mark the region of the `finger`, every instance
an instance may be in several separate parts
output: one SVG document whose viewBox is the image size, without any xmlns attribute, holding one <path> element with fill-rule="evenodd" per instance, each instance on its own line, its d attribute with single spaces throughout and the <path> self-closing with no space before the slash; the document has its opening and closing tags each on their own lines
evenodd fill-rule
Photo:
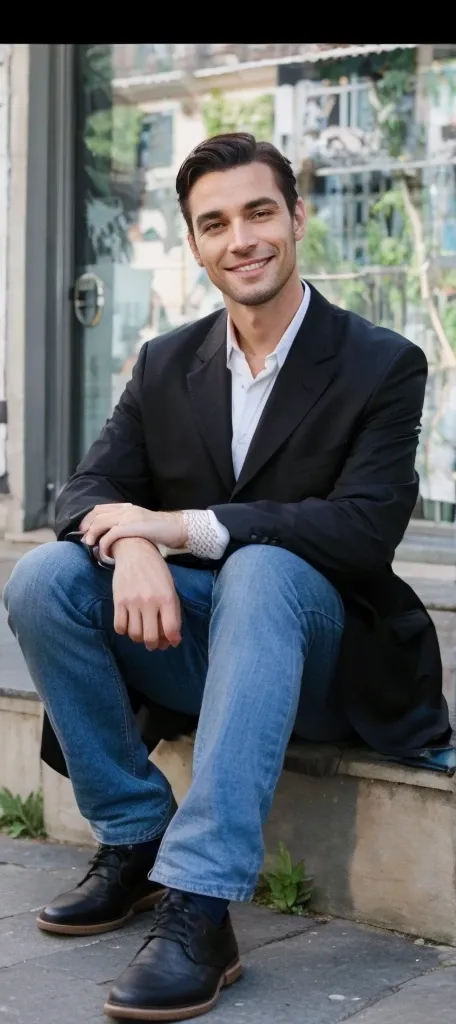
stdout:
<svg viewBox="0 0 456 1024">
<path fill-rule="evenodd" d="M 158 621 L 158 626 L 159 632 L 157 648 L 156 649 L 160 651 L 165 651 L 169 649 L 170 645 L 164 633 L 161 624 L 161 620 L 159 616 Z"/>
<path fill-rule="evenodd" d="M 104 535 L 108 530 L 117 525 L 119 518 L 119 512 L 111 512 L 98 515 L 97 516 L 89 527 L 84 536 L 84 540 L 88 545 L 92 545 L 96 544 L 100 537 Z"/>
<path fill-rule="evenodd" d="M 119 528 L 115 526 L 108 530 L 101 538 L 99 544 L 99 548 L 101 556 L 106 557 L 111 557 L 111 548 L 115 540 L 119 539 L 126 534 L 119 533 Z"/>
<path fill-rule="evenodd" d="M 121 602 L 114 602 L 114 630 L 119 635 L 126 635 L 128 630 L 128 612 L 126 606 Z"/>
<path fill-rule="evenodd" d="M 93 521 L 97 513 L 95 509 L 94 509 L 85 516 L 81 521 L 79 525 L 79 529 L 83 532 L 87 530 Z"/>
<path fill-rule="evenodd" d="M 143 642 L 146 647 L 149 651 L 160 649 L 161 634 L 156 604 L 152 602 L 143 603 L 142 610 Z"/>
<path fill-rule="evenodd" d="M 85 532 L 97 516 L 106 512 L 117 512 L 121 513 L 122 510 L 128 507 L 132 507 L 132 503 L 111 503 L 105 504 L 97 505 L 84 516 L 79 525 L 80 530 Z"/>
<path fill-rule="evenodd" d="M 172 647 L 177 647 L 181 642 L 181 612 L 180 603 L 177 597 L 173 595 L 170 599 L 163 601 L 160 606 L 160 613 L 161 627 L 163 632 Z"/>
<path fill-rule="evenodd" d="M 142 643 L 144 638 L 143 622 L 140 609 L 133 606 L 129 606 L 128 611 L 128 634 L 131 640 L 136 643 Z"/>
</svg>

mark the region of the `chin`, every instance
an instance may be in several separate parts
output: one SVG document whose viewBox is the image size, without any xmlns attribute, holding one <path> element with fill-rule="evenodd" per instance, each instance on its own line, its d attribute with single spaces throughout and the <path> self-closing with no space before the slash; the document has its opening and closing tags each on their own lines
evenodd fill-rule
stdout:
<svg viewBox="0 0 456 1024">
<path fill-rule="evenodd" d="M 231 296 L 232 300 L 241 305 L 248 306 L 253 306 L 265 304 L 272 300 L 280 291 L 282 287 L 282 282 L 277 282 L 266 285 L 259 285 L 255 288 L 246 289 L 238 292 L 231 292 Z"/>
</svg>

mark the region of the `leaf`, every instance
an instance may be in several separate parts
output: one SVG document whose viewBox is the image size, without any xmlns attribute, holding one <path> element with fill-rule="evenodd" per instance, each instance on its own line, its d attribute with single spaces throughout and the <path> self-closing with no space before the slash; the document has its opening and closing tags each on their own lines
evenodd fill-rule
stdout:
<svg viewBox="0 0 456 1024">
<path fill-rule="evenodd" d="M 290 853 L 283 842 L 279 842 L 279 853 L 278 857 L 279 863 L 279 869 L 288 875 L 290 875 L 292 871 L 292 865 Z"/>
<path fill-rule="evenodd" d="M 21 835 L 26 831 L 26 825 L 19 823 L 15 823 L 9 827 L 8 832 L 9 836 L 13 838 L 17 838 Z"/>
<path fill-rule="evenodd" d="M 279 900 L 275 900 L 274 902 L 274 906 L 278 909 L 285 913 L 288 912 L 288 907 L 286 901 L 287 900 L 281 899 Z"/>
<path fill-rule="evenodd" d="M 294 883 L 299 884 L 303 880 L 304 876 L 304 866 L 302 861 L 293 867 L 290 878 Z"/>
<path fill-rule="evenodd" d="M 276 879 L 271 880 L 271 892 L 275 898 L 283 898 L 284 892 L 284 888 L 282 884 Z"/>
<path fill-rule="evenodd" d="M 292 907 L 296 901 L 297 895 L 297 886 L 291 882 L 286 888 L 285 893 L 284 892 L 287 907 Z"/>
</svg>

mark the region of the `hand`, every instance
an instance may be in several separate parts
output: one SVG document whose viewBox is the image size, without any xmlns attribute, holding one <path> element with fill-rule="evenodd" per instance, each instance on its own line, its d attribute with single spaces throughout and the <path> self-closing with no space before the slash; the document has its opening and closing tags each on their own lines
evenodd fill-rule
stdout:
<svg viewBox="0 0 456 1024">
<path fill-rule="evenodd" d="M 115 541 L 127 537 L 141 537 L 156 545 L 160 544 L 177 549 L 184 548 L 188 540 L 187 531 L 181 512 L 156 512 L 126 503 L 122 504 L 96 506 L 82 521 L 80 527 L 84 534 L 83 539 L 89 546 L 100 542 L 100 553 L 106 557 Z"/>
<path fill-rule="evenodd" d="M 169 646 L 176 647 L 181 643 L 181 608 L 172 577 L 165 561 L 155 547 L 148 542 L 141 539 L 127 539 L 118 542 L 116 546 L 116 562 L 113 576 L 114 628 L 119 635 L 127 635 L 135 642 L 144 644 L 148 650 L 166 650 Z"/>
</svg>

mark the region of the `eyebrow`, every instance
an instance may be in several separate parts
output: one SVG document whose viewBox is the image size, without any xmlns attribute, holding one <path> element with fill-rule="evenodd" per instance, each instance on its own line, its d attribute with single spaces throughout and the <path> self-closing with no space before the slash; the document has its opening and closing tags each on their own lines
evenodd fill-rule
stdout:
<svg viewBox="0 0 456 1024">
<path fill-rule="evenodd" d="M 269 205 L 279 209 L 279 204 L 273 198 L 266 196 L 247 202 L 244 206 L 242 210 L 250 212 L 264 205 Z M 209 221 L 219 219 L 223 216 L 223 210 L 212 210 L 199 215 L 196 219 L 196 224 L 198 228 L 200 228 Z"/>
</svg>

